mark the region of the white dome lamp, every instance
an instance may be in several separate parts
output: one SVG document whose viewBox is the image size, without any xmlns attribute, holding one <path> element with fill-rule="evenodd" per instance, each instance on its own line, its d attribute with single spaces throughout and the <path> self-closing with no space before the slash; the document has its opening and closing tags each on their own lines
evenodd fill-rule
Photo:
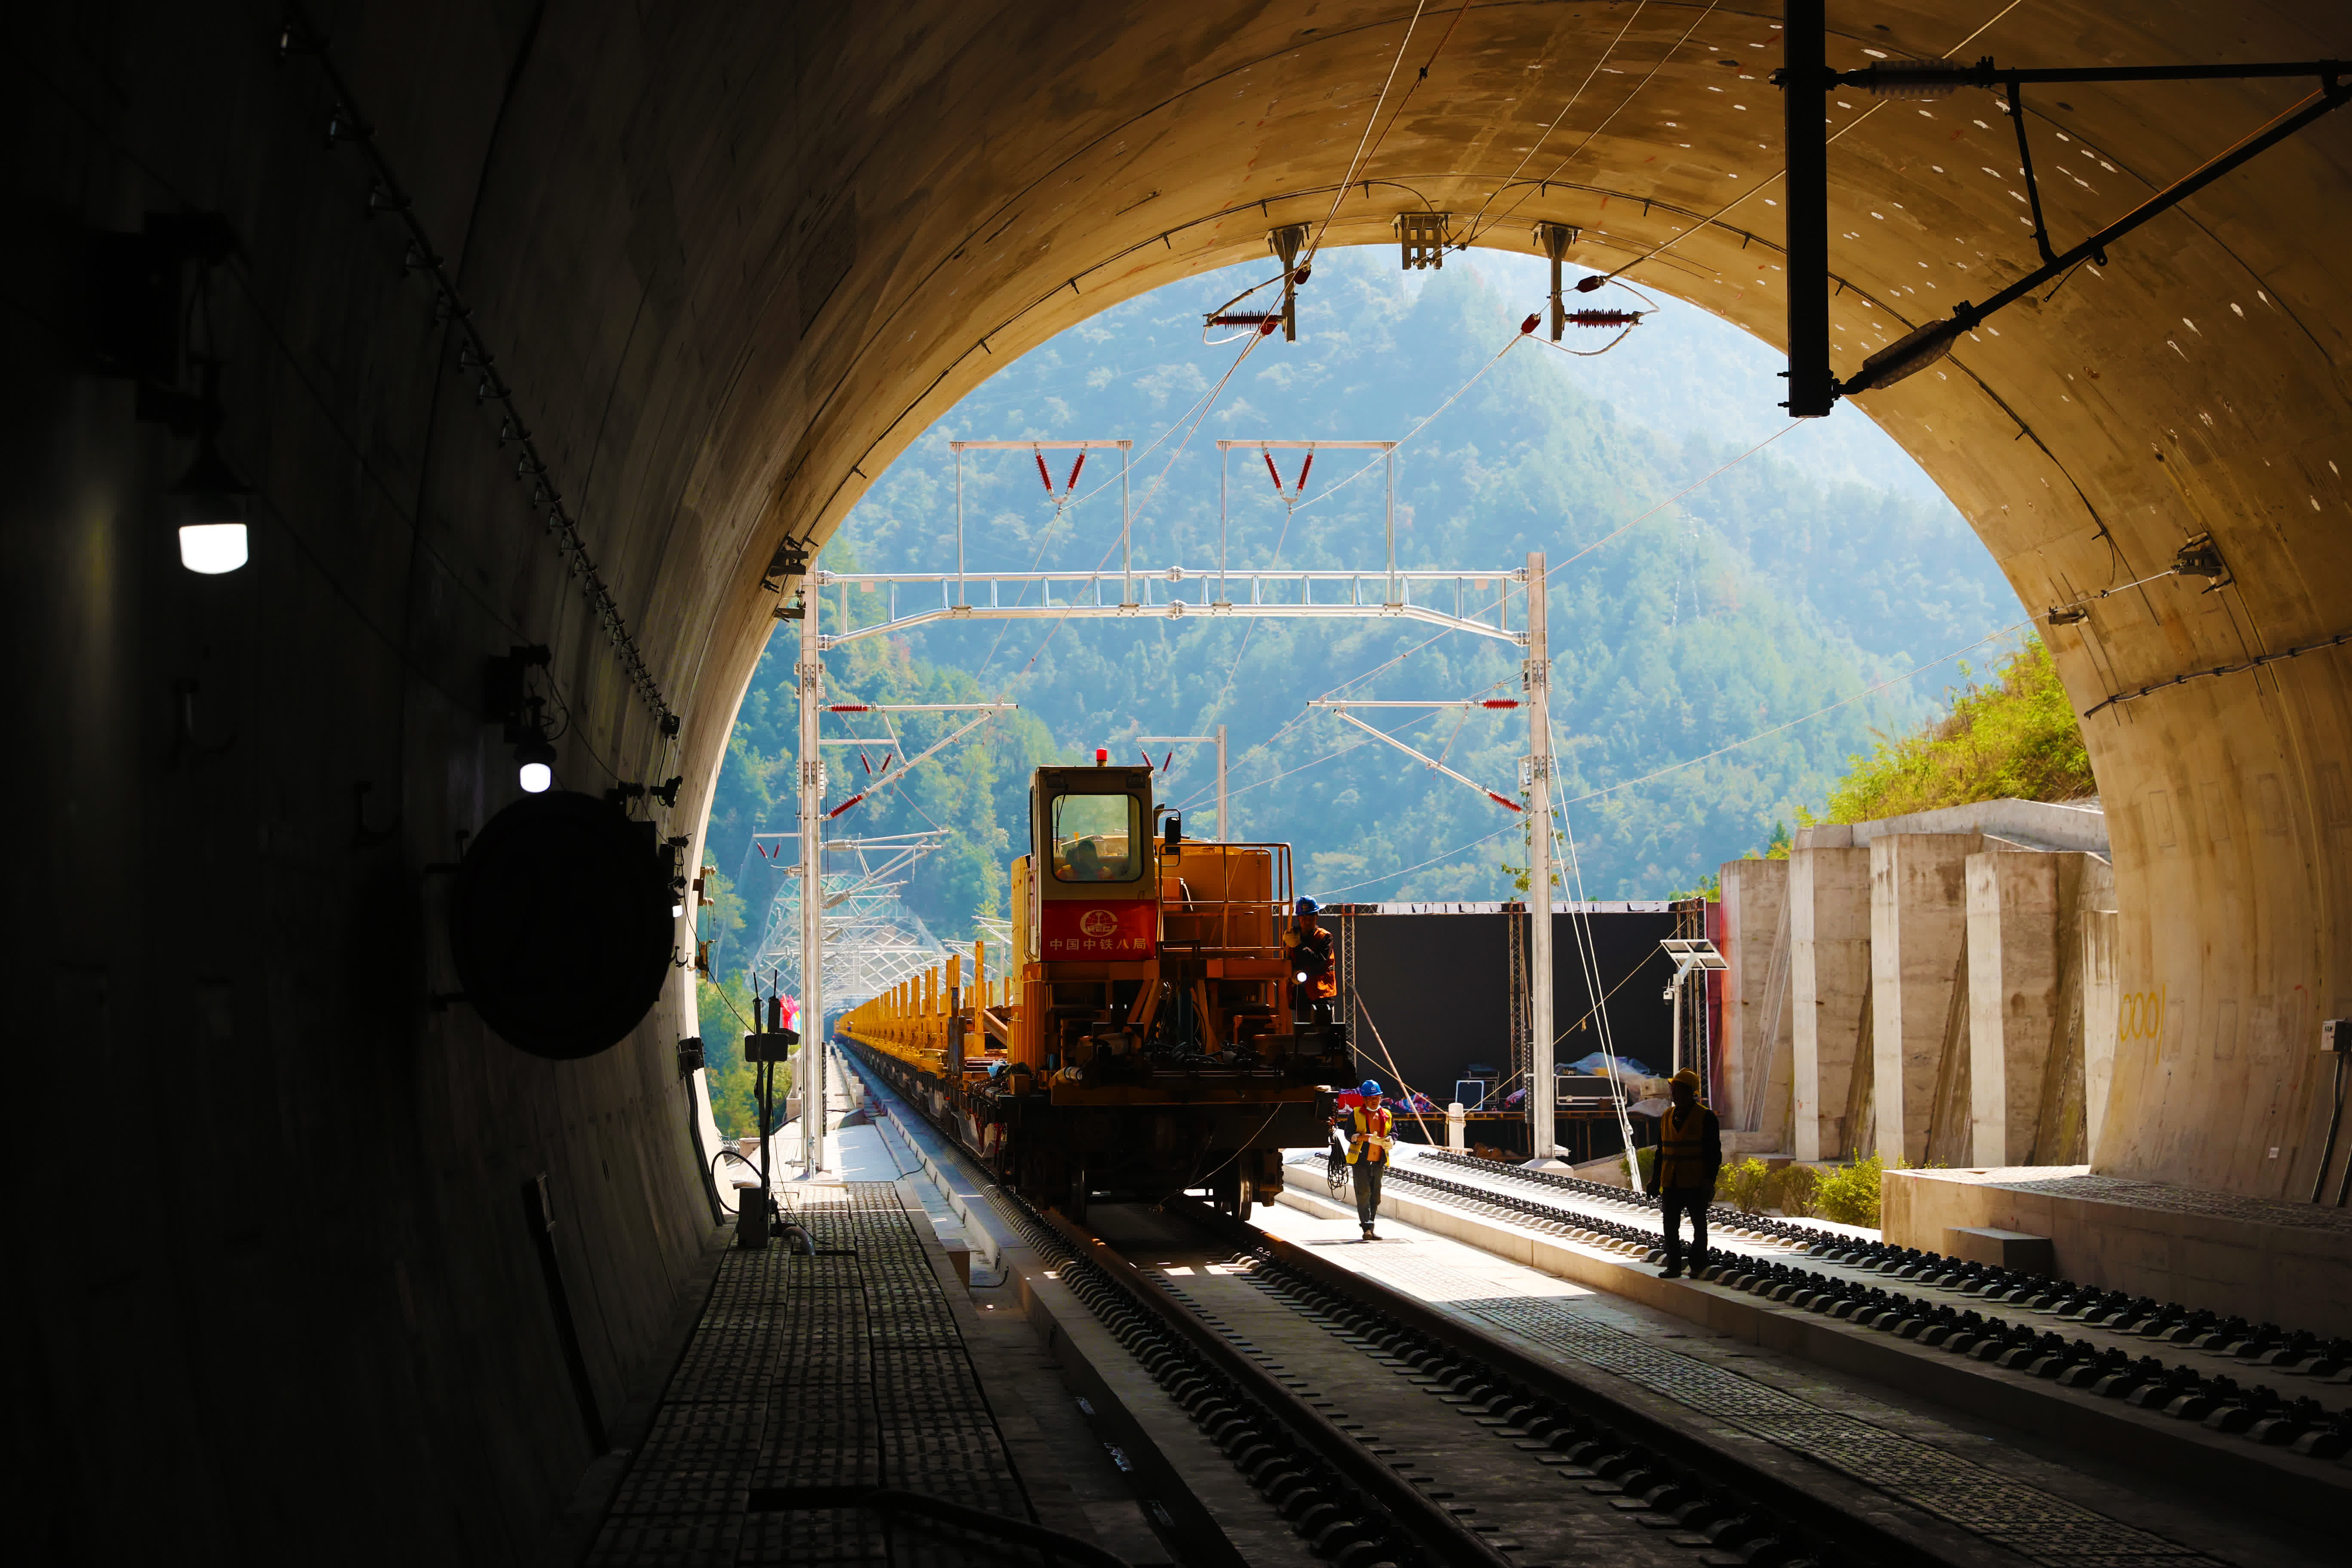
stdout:
<svg viewBox="0 0 2352 1568">
<path fill-rule="evenodd" d="M 238 570 L 248 562 L 247 504 L 253 489 L 231 469 L 217 451 L 217 433 L 223 418 L 217 395 L 218 361 L 202 361 L 204 381 L 198 455 L 169 493 L 174 500 L 181 563 L 188 572 L 217 576 Z"/>
<path fill-rule="evenodd" d="M 541 735 L 531 733 L 518 745 L 516 754 L 519 766 L 519 785 L 524 793 L 536 795 L 547 792 L 553 784 L 552 768 L 556 759 L 556 751 L 552 744 Z"/>
</svg>

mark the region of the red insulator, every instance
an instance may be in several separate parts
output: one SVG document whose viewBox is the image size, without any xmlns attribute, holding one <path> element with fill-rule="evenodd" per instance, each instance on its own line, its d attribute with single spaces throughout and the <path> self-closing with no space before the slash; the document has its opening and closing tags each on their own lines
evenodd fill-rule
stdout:
<svg viewBox="0 0 2352 1568">
<path fill-rule="evenodd" d="M 871 705 L 858 704 L 827 705 L 824 711 L 837 713 L 866 712 L 872 710 Z"/>
<path fill-rule="evenodd" d="M 851 797 L 826 814 L 828 820 L 838 816 L 853 807 L 865 798 L 864 793 Z"/>
<path fill-rule="evenodd" d="M 1078 453 L 1065 489 L 1073 492 L 1087 457 L 1087 451 L 1082 448 Z"/>
<path fill-rule="evenodd" d="M 1310 447 L 1302 466 L 1300 478 L 1297 483 L 1297 492 L 1303 496 L 1315 456 L 1314 450 Z"/>
<path fill-rule="evenodd" d="M 1517 803 L 1488 790 L 1488 798 L 1499 805 L 1517 813 L 1523 813 L 1523 808 Z"/>
<path fill-rule="evenodd" d="M 1034 451 L 1033 455 L 1035 460 L 1041 479 L 1049 497 L 1055 493 L 1048 471 L 1041 451 Z"/>
<path fill-rule="evenodd" d="M 1579 279 L 1575 285 L 1575 290 L 1579 292 L 1592 292 L 1603 286 L 1609 280 L 1601 275 L 1594 274 Z"/>
<path fill-rule="evenodd" d="M 1642 313 L 1623 310 L 1592 310 L 1568 313 L 1565 318 L 1566 323 L 1576 326 L 1603 328 L 1636 325 L 1642 318 Z"/>
<path fill-rule="evenodd" d="M 1520 326 L 1520 331 L 1523 335 L 1534 333 L 1539 323 L 1539 316 L 1536 313 L 1531 313 L 1525 318 Z"/>
<path fill-rule="evenodd" d="M 1269 316 L 1262 321 L 1258 329 L 1260 335 L 1271 335 L 1281 323 L 1281 319 L 1277 316 Z"/>
<path fill-rule="evenodd" d="M 1277 496 L 1283 492 L 1283 485 L 1270 451 L 1261 451 Z"/>
<path fill-rule="evenodd" d="M 1487 700 L 1481 701 L 1480 706 L 1486 709 L 1502 710 L 1510 710 L 1518 708 L 1521 704 L 1516 700 Z"/>
</svg>

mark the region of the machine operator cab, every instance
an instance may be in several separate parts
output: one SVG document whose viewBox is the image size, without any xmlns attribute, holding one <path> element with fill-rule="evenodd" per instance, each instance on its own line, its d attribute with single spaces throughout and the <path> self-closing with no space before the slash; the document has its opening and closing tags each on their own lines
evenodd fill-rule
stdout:
<svg viewBox="0 0 2352 1568">
<path fill-rule="evenodd" d="M 1033 778 L 1032 810 L 1036 958 L 1044 962 L 1141 962 L 1154 957 L 1159 939 L 1159 888 L 1151 838 L 1151 771 L 1146 767 L 1038 768 Z"/>
</svg>

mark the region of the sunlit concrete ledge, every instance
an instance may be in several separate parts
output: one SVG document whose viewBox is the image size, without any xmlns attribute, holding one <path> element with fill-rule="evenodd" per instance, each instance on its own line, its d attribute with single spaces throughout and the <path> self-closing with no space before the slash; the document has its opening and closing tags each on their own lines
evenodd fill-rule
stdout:
<svg viewBox="0 0 2352 1568">
<path fill-rule="evenodd" d="M 2006 1424 L 2201 1488 L 2226 1488 L 2252 1506 L 2311 1525 L 2333 1528 L 2352 1499 L 2352 1469 L 2272 1449 L 2113 1401 L 1713 1284 L 1660 1279 L 1654 1265 L 1447 1206 L 1419 1202 L 1391 1187 L 1382 1193 L 1381 1217 L 1466 1244 L 1542 1272 L 1675 1314 L 1710 1331 L 1868 1380 L 1892 1393 L 1927 1398 L 1972 1415 Z M 1279 1201 L 1317 1216 L 1354 1219 L 1353 1209 L 1291 1185 Z"/>
<path fill-rule="evenodd" d="M 2085 1166 L 1890 1171 L 1884 1173 L 1882 1222 L 1887 1242 L 1946 1252 L 1948 1229 L 1983 1226 L 2051 1237 L 2060 1276 L 2100 1287 L 2325 1334 L 2352 1335 L 2352 1213 L 2322 1205 L 2267 1200 L 2092 1174 Z"/>
</svg>

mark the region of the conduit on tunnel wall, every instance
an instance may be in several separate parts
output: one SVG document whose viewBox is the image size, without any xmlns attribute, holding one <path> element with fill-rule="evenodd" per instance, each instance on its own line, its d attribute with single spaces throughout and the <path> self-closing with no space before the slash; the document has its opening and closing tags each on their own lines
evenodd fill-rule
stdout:
<svg viewBox="0 0 2352 1568">
<path fill-rule="evenodd" d="M 8 875 L 31 930 L 9 961 L 30 1026 L 11 1101 L 31 1279 L 17 1389 L 41 1438 L 20 1466 L 49 1540 L 88 1554 L 172 1537 L 194 1556 L 267 1534 L 331 1534 L 380 1561 L 522 1561 L 541 1549 L 591 1454 L 515 1192 L 544 1170 L 586 1375 L 607 1413 L 649 1384 L 709 1218 L 672 1049 L 687 1011 L 680 985 L 628 1043 L 582 1064 L 530 1059 L 427 998 L 449 989 L 429 865 L 510 797 L 511 757 L 474 711 L 482 658 L 542 641 L 574 721 L 558 772 L 574 788 L 637 781 L 652 723 L 544 536 L 392 225 L 368 218 L 365 164 L 322 135 L 333 104 L 318 71 L 276 58 L 273 6 L 127 2 L 26 16 L 7 66 L 21 238 L 7 249 L 6 596 L 24 708 L 25 833 Z M 894 456 L 994 367 L 1094 312 L 1178 277 L 1263 255 L 1267 227 L 1323 217 L 1410 6 L 928 4 L 856 9 L 348 3 L 317 10 L 362 112 L 451 265 L 684 731 L 677 832 L 692 832 L 776 600 L 759 578 L 783 534 L 824 537 Z M 1833 416 L 1878 418 L 1945 485 L 2032 607 L 2146 574 L 2210 529 L 2235 581 L 2152 583 L 2049 635 L 2078 711 L 2115 693 L 2352 627 L 2346 453 L 2349 118 L 2335 116 L 2140 233 L 2098 271 L 1993 321 L 1944 363 Z M 2352 844 L 2347 652 L 2330 651 L 2106 708 L 2087 727 L 2117 857 L 2124 993 L 2165 996 L 2161 1038 L 2121 1042 L 2099 1168 L 2243 1194 L 2307 1192 L 2319 1136 L 2317 1020 L 2352 1012 L 2345 920 Z M 1835 367 L 2031 263 L 2009 131 L 1985 94 L 1887 107 L 1831 153 Z M 192 450 L 134 416 L 131 387 L 82 374 L 81 236 L 190 208 L 226 214 L 243 247 L 215 292 L 228 457 L 259 489 L 251 565 L 201 580 L 173 563 L 162 495 Z M 1579 225 L 1575 262 L 1604 267 L 1664 239 L 1776 168 L 1769 17 L 1723 13 L 1490 241 L 1532 251 L 1536 219 Z M 1336 216 L 1328 243 L 1388 243 L 1402 204 L 1475 212 L 1624 16 L 1591 5 L 1473 9 Z M 2082 234 L 2283 106 L 2295 84 L 2198 84 L 2029 94 L 2053 233 Z M 2329 3 L 2034 3 L 1971 46 L 2011 64 L 2344 55 L 2343 20 Z M 1768 192 L 1635 275 L 1776 340 L 1786 285 Z M 1999 8 L 1982 2 L 1830 6 L 1832 65 L 1946 50 Z M 158 1190 L 135 1239 L 89 1214 L 121 1201 L 92 1154 L 127 1143 Z M 1627 32 L 1622 91 L 1691 20 L 1657 5 Z M 184 1464 L 118 1463 L 122 1432 Z"/>
</svg>

